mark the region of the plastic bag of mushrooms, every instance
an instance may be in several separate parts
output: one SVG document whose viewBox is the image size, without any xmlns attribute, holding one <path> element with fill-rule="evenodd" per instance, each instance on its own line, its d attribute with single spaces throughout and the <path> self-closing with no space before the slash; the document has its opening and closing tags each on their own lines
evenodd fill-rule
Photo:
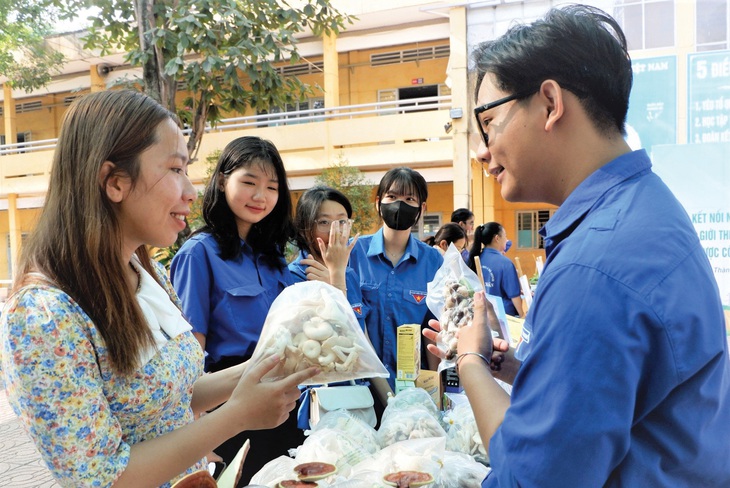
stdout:
<svg viewBox="0 0 730 488">
<path fill-rule="evenodd" d="M 426 300 L 428 308 L 439 319 L 441 330 L 438 335 L 437 346 L 446 353 L 446 357 L 439 365 L 438 371 L 455 366 L 457 346 L 457 330 L 464 326 L 471 325 L 474 316 L 473 307 L 473 297 L 475 292 L 485 289 L 478 275 L 467 266 L 458 250 L 451 244 L 444 255 L 444 261 L 432 280 L 427 286 L 427 296 Z M 509 338 L 506 317 L 501 299 L 487 294 L 486 297 L 494 307 L 500 323 L 492 325 L 498 328 L 493 331 L 493 336 Z"/>
<path fill-rule="evenodd" d="M 274 300 L 265 321 L 259 341 L 252 356 L 253 362 L 275 353 L 284 359 L 263 378 L 275 380 L 316 365 L 321 368 L 321 373 L 310 379 L 305 385 L 316 385 L 376 377 L 388 377 L 389 373 L 376 354 L 361 328 L 347 299 L 339 289 L 321 281 L 306 281 L 289 286 Z"/>
</svg>

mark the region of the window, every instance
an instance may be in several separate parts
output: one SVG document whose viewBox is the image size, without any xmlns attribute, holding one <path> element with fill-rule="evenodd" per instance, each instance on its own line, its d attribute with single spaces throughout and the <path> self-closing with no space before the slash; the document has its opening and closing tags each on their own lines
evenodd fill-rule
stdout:
<svg viewBox="0 0 730 488">
<path fill-rule="evenodd" d="M 416 226 L 411 229 L 411 232 L 415 238 L 422 239 L 435 235 L 439 228 L 441 227 L 442 217 L 441 213 L 429 213 L 427 212 L 420 218 Z"/>
<path fill-rule="evenodd" d="M 628 46 L 630 50 L 661 48 L 674 46 L 674 34 L 675 30 L 674 13 L 674 0 L 617 0 L 614 9 L 614 16 L 621 26 L 627 38 Z"/>
<path fill-rule="evenodd" d="M 270 114 L 283 114 L 279 117 L 266 119 L 258 126 L 265 127 L 272 127 L 324 120 L 323 114 L 298 113 L 304 111 L 325 108 L 323 98 L 312 98 L 307 100 L 294 102 L 287 104 L 285 110 L 277 106 L 270 107 L 268 111 L 264 110 L 257 111 L 257 115 Z M 314 117 L 317 118 L 298 121 L 295 119 Z M 267 121 L 272 120 L 272 122 Z"/>
<path fill-rule="evenodd" d="M 544 249 L 544 243 L 542 238 L 538 232 L 553 215 L 556 210 L 537 210 L 533 211 L 517 211 L 517 247 L 520 249 Z"/>
<path fill-rule="evenodd" d="M 730 0 L 696 0 L 696 51 L 722 50 L 730 48 L 730 34 L 729 30 L 730 26 Z"/>
<path fill-rule="evenodd" d="M 29 142 L 32 140 L 31 134 L 30 130 L 25 132 L 21 132 L 16 135 L 17 144 L 21 144 Z M 13 151 L 20 153 L 27 152 L 22 148 L 26 147 L 21 145 L 19 146 L 14 146 Z M 0 146 L 5 145 L 6 143 L 6 139 L 5 135 L 0 135 Z"/>
</svg>

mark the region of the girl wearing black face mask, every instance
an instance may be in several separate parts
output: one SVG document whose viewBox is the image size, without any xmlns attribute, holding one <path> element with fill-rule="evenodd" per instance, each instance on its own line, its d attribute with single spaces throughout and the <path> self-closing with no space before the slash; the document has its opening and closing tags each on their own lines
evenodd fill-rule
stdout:
<svg viewBox="0 0 730 488">
<path fill-rule="evenodd" d="M 427 310 L 425 298 L 428 281 L 432 280 L 443 259 L 438 251 L 411 235 L 411 228 L 416 225 L 425 207 L 428 191 L 425 179 L 417 172 L 405 166 L 389 170 L 381 180 L 377 192 L 376 207 L 384 223 L 381 229 L 373 235 L 360 237 L 351 254 L 350 264 L 359 274 L 364 304 L 368 310 L 365 319 L 367 333 L 377 353 L 391 374 L 387 382 L 390 389 L 394 389 L 396 374 L 396 328 L 403 324 L 420 324 Z M 383 401 L 387 385 L 376 385 L 376 396 Z"/>
</svg>

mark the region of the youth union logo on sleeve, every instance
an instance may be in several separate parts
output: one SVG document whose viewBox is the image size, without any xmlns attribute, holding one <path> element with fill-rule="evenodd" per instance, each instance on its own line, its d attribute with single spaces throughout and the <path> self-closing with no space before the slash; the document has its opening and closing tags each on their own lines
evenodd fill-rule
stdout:
<svg viewBox="0 0 730 488">
<path fill-rule="evenodd" d="M 362 306 L 361 304 L 357 304 L 352 306 L 352 310 L 356 313 L 357 316 L 362 316 Z"/>
<path fill-rule="evenodd" d="M 410 290 L 412 291 L 409 292 L 416 302 L 420 304 L 426 297 L 428 295 L 424 292 Z"/>
</svg>

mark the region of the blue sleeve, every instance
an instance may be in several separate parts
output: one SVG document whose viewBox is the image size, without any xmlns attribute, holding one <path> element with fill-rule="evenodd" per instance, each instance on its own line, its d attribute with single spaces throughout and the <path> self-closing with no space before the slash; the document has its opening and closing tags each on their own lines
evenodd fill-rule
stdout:
<svg viewBox="0 0 730 488">
<path fill-rule="evenodd" d="M 508 260 L 508 265 L 505 270 L 503 274 L 503 286 L 506 294 L 508 298 L 515 298 L 521 296 L 521 288 L 519 280 L 515 266 Z"/>
<path fill-rule="evenodd" d="M 209 262 L 206 258 L 202 244 L 196 244 L 187 249 L 183 247 L 175 256 L 172 261 L 170 271 L 170 278 L 177 294 L 182 304 L 182 310 L 185 317 L 192 326 L 194 332 L 207 335 L 210 324 L 210 292 L 212 281 L 212 270 Z"/>
<path fill-rule="evenodd" d="M 626 455 L 631 442 L 632 421 L 642 372 L 645 367 L 648 337 L 654 317 L 642 300 L 632 292 L 597 271 L 584 267 L 573 266 L 542 277 L 540 292 L 531 309 L 533 321 L 532 349 L 515 379 L 511 404 L 500 427 L 490 441 L 490 459 L 494 469 L 483 486 L 600 486 L 608 479 L 612 471 Z M 641 323 L 632 334 L 622 324 Z"/>
</svg>

